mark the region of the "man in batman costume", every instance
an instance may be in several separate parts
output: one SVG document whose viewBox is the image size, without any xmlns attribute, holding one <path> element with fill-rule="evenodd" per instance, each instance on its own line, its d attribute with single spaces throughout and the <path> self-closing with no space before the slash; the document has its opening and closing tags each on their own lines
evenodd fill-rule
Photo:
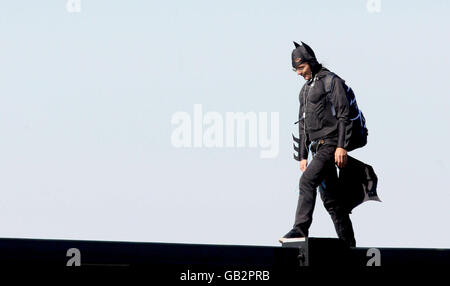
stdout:
<svg viewBox="0 0 450 286">
<path fill-rule="evenodd" d="M 338 178 L 335 163 L 340 169 L 345 167 L 348 159 L 347 154 L 352 128 L 352 123 L 349 116 L 349 103 L 346 96 L 346 88 L 345 81 L 335 75 L 332 77 L 330 94 L 326 93 L 325 77 L 332 73 L 318 62 L 313 51 L 307 44 L 294 42 L 295 48 L 292 53 L 292 65 L 297 74 L 303 77 L 306 81 L 300 92 L 299 98 L 300 102 L 299 119 L 299 133 L 298 146 L 300 166 L 303 173 L 300 179 L 299 187 L 300 191 L 293 229 L 279 240 L 283 243 L 307 236 L 312 220 L 318 186 L 323 203 L 333 222 L 339 239 L 343 241 L 347 246 L 352 247 L 356 245 L 352 223 L 349 216 L 351 209 L 346 205 L 342 190 L 338 185 Z M 308 166 L 308 147 L 312 152 L 313 158 Z"/>
</svg>

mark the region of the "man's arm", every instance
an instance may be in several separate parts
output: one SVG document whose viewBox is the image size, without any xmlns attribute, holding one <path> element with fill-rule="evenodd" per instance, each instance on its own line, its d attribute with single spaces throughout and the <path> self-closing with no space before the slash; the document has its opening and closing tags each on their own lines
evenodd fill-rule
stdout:
<svg viewBox="0 0 450 286">
<path fill-rule="evenodd" d="M 299 140 L 300 138 L 299 148 L 300 152 L 299 153 L 300 160 L 307 160 L 308 156 L 308 151 L 307 147 L 310 143 L 307 135 L 305 132 L 304 121 L 304 103 L 304 87 L 303 87 L 300 93 L 299 97 L 300 105 L 298 118 L 299 120 L 298 125 L 299 123 Z"/>
</svg>

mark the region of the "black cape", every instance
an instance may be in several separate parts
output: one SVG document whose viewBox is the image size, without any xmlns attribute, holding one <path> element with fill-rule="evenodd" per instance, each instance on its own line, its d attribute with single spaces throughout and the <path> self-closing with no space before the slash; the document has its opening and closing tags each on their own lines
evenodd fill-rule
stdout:
<svg viewBox="0 0 450 286">
<path fill-rule="evenodd" d="M 345 167 L 340 169 L 338 179 L 338 187 L 343 197 L 343 202 L 349 211 L 350 211 L 362 203 L 371 200 L 382 202 L 377 195 L 377 185 L 378 179 L 373 168 L 369 165 L 356 159 L 351 156 L 347 156 L 347 163 Z"/>
</svg>

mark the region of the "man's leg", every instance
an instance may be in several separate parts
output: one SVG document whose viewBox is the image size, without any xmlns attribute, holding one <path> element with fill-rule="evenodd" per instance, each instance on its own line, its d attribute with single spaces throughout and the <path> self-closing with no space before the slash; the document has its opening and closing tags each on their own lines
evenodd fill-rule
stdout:
<svg viewBox="0 0 450 286">
<path fill-rule="evenodd" d="M 298 230 L 304 237 L 307 237 L 309 233 L 309 228 L 312 222 L 313 214 L 317 192 L 317 187 L 323 180 L 326 163 L 332 158 L 334 159 L 334 146 L 322 145 L 317 151 L 313 159 L 307 167 L 300 179 L 299 190 L 300 188 L 299 198 L 295 218 L 294 229 Z"/>
<path fill-rule="evenodd" d="M 320 186 L 321 190 L 320 195 L 326 209 L 330 215 L 335 227 L 338 238 L 344 241 L 346 245 L 353 247 L 356 245 L 352 223 L 350 219 L 348 209 L 345 207 L 343 199 L 343 190 L 339 189 L 337 173 L 333 158 L 333 161 L 328 162 L 324 168 L 325 172 L 324 179 Z"/>
</svg>

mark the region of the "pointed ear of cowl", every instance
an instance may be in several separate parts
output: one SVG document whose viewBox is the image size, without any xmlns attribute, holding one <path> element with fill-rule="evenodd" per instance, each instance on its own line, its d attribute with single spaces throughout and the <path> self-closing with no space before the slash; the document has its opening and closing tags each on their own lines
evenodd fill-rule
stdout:
<svg viewBox="0 0 450 286">
<path fill-rule="evenodd" d="M 314 58 L 316 58 L 314 52 L 311 47 L 310 47 L 306 44 L 302 42 L 301 42 L 304 47 L 308 53 L 308 54 Z"/>
</svg>

